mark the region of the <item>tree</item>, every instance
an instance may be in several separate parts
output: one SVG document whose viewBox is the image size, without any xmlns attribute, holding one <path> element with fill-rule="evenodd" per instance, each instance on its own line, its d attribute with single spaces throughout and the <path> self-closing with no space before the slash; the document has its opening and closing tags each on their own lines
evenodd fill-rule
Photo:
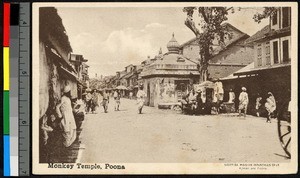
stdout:
<svg viewBox="0 0 300 178">
<path fill-rule="evenodd" d="M 212 47 L 214 39 L 218 36 L 218 41 L 221 47 L 224 46 L 224 37 L 226 33 L 227 35 L 226 27 L 221 24 L 227 20 L 227 16 L 229 11 L 234 12 L 234 10 L 231 6 L 230 8 L 224 7 L 184 7 L 183 10 L 187 15 L 187 17 L 185 21 L 185 25 L 192 30 L 198 40 L 200 48 L 199 56 L 200 55 L 199 61 L 198 68 L 200 75 L 199 83 L 208 80 L 208 64 L 209 60 L 212 56 L 213 51 Z M 202 31 L 202 34 L 196 26 L 193 20 L 193 15 L 195 11 L 198 12 L 199 16 L 201 19 L 199 25 Z"/>
<path fill-rule="evenodd" d="M 198 66 L 199 71 L 200 75 L 200 83 L 207 80 L 208 76 L 208 63 L 213 54 L 212 44 L 215 38 L 217 37 L 220 46 L 225 48 L 224 39 L 225 34 L 230 35 L 227 31 L 225 26 L 221 24 L 227 20 L 227 16 L 229 13 L 234 13 L 235 9 L 232 7 L 184 7 L 183 10 L 187 15 L 187 17 L 185 21 L 185 25 L 190 29 L 191 29 L 196 36 L 199 42 L 200 50 L 200 56 Z M 278 8 L 272 7 L 264 7 L 263 13 L 256 13 L 253 17 L 254 20 L 260 24 L 261 20 L 266 18 L 271 17 L 276 14 Z M 201 34 L 200 31 L 196 26 L 193 20 L 193 15 L 196 11 L 201 19 L 199 25 L 202 32 Z M 236 9 L 241 10 L 241 7 Z"/>
<path fill-rule="evenodd" d="M 275 15 L 277 15 L 277 11 L 279 7 L 264 7 L 264 9 L 262 13 L 256 13 L 253 17 L 254 21 L 260 23 L 262 19 L 263 19 L 274 16 Z"/>
</svg>

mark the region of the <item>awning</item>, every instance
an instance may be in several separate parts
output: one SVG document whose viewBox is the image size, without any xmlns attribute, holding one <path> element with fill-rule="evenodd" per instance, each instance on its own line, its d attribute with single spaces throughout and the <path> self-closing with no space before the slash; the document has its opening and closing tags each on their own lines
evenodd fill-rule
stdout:
<svg viewBox="0 0 300 178">
<path fill-rule="evenodd" d="M 75 74 L 71 72 L 67 69 L 62 66 L 59 66 L 58 68 L 64 75 L 64 76 L 74 80 L 78 81 L 77 78 L 76 74 Z"/>
<path fill-rule="evenodd" d="M 128 88 L 122 85 L 118 86 L 117 85 L 116 89 L 121 90 L 128 90 Z"/>
<path fill-rule="evenodd" d="M 222 78 L 219 79 L 222 80 L 229 80 L 239 78 L 239 76 L 233 75 L 236 73 L 240 73 L 252 70 L 253 68 L 254 70 L 254 62 L 252 62 L 252 63 L 243 68 L 239 70 L 234 73 L 233 73 L 226 77 Z M 245 77 L 246 76 L 242 76 L 240 77 Z"/>
<path fill-rule="evenodd" d="M 281 64 L 275 65 L 264 67 L 254 68 L 246 71 L 238 72 L 237 72 L 232 75 L 236 76 L 245 75 L 249 75 L 258 74 L 262 72 L 266 72 L 277 69 L 290 68 L 291 66 L 291 64 L 289 63 L 285 64 Z"/>
</svg>

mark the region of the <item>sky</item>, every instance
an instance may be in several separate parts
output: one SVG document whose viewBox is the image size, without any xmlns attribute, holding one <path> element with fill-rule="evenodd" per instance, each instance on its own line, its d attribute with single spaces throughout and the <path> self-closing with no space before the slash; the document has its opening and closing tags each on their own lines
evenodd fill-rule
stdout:
<svg viewBox="0 0 300 178">
<path fill-rule="evenodd" d="M 113 75 L 118 71 L 124 70 L 124 67 L 130 64 L 138 65 L 143 61 L 147 59 L 147 56 L 153 57 L 157 54 L 161 46 L 163 53 L 167 52 L 166 46 L 174 32 L 177 42 L 181 44 L 195 37 L 192 31 L 185 26 L 184 23 L 186 16 L 181 7 L 90 7 L 56 7 L 64 25 L 74 53 L 83 55 L 88 60 L 87 64 L 90 66 L 89 70 L 89 74 L 91 78 L 102 75 L 104 76 Z M 228 15 L 228 20 L 226 21 L 250 36 L 268 24 L 268 19 L 264 20 L 259 24 L 255 22 L 252 18 L 254 14 L 263 9 L 246 8 Z M 196 22 L 198 17 L 195 17 Z"/>
</svg>

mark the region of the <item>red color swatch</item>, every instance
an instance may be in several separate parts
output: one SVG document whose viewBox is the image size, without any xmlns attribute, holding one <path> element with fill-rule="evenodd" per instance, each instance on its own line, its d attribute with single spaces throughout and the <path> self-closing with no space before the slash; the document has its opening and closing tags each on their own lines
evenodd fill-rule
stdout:
<svg viewBox="0 0 300 178">
<path fill-rule="evenodd" d="M 3 15 L 3 36 L 4 34 L 3 39 L 3 46 L 5 47 L 9 47 L 9 41 L 10 25 L 10 3 L 3 3 L 3 9 L 4 7 L 3 12 L 4 12 Z"/>
</svg>

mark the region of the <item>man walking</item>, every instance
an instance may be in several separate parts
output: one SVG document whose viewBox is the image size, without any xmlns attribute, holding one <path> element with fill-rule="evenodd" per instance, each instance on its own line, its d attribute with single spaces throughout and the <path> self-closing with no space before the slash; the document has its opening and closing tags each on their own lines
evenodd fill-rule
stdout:
<svg viewBox="0 0 300 178">
<path fill-rule="evenodd" d="M 146 94 L 143 90 L 143 85 L 140 85 L 139 89 L 137 93 L 137 97 L 138 111 L 140 115 L 142 113 L 142 109 L 145 101 L 146 95 Z"/>
<path fill-rule="evenodd" d="M 105 113 L 107 113 L 109 100 L 109 93 L 108 95 L 105 89 L 103 92 L 103 99 L 102 103 L 104 110 Z"/>
<path fill-rule="evenodd" d="M 91 89 L 87 88 L 89 89 L 86 89 L 87 94 L 86 94 L 85 98 L 86 106 L 86 113 L 90 113 L 89 112 L 91 108 L 92 100 L 92 94 L 90 93 L 91 91 Z"/>
<path fill-rule="evenodd" d="M 116 91 L 115 89 L 114 93 L 113 97 L 114 95 L 115 107 L 115 111 L 119 111 L 120 102 L 120 98 L 121 96 L 119 91 L 117 89 Z"/>
<path fill-rule="evenodd" d="M 239 116 L 241 116 L 241 111 L 244 110 L 244 117 L 246 117 L 248 103 L 249 103 L 248 95 L 246 91 L 246 88 L 244 87 L 242 87 L 242 91 L 239 96 Z"/>
</svg>

